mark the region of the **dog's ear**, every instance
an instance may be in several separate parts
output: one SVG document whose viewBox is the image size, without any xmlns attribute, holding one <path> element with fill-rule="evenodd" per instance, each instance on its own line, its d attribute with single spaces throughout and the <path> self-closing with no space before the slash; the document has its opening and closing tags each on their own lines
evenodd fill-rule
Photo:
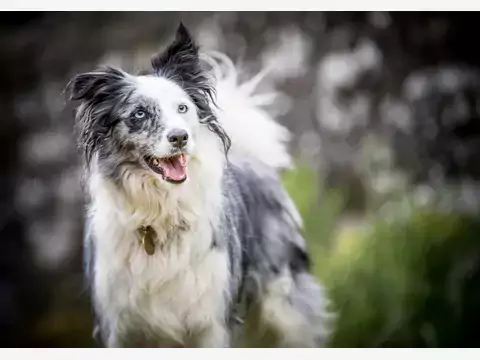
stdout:
<svg viewBox="0 0 480 360">
<path fill-rule="evenodd" d="M 152 59 L 152 64 L 154 71 L 167 77 L 178 78 L 183 82 L 196 82 L 203 81 L 201 74 L 202 74 L 202 69 L 200 65 L 199 55 L 198 51 L 199 47 L 194 41 L 186 27 L 181 23 L 179 24 L 174 41 L 170 44 L 166 50 L 156 55 Z"/>
<path fill-rule="evenodd" d="M 114 126 L 118 121 L 118 117 L 115 113 L 115 104 L 122 102 L 129 94 L 125 90 L 127 74 L 121 70 L 110 67 L 105 67 L 98 70 L 78 75 L 67 85 L 68 94 L 71 101 L 82 101 L 82 106 L 77 107 L 76 118 L 76 130 L 79 136 L 79 144 L 87 165 L 89 165 L 93 154 L 101 147 L 104 141 L 109 135 Z"/>
<path fill-rule="evenodd" d="M 80 74 L 73 78 L 69 85 L 70 95 L 70 100 L 82 100 L 88 97 L 88 95 L 92 93 L 95 87 L 95 83 L 99 81 L 99 76 L 94 73 L 83 73 L 85 74 Z"/>
<path fill-rule="evenodd" d="M 96 71 L 80 74 L 73 78 L 66 88 L 69 90 L 70 100 L 87 100 L 91 99 L 100 91 L 124 79 L 125 75 L 122 71 L 111 67 L 106 67 Z"/>
</svg>

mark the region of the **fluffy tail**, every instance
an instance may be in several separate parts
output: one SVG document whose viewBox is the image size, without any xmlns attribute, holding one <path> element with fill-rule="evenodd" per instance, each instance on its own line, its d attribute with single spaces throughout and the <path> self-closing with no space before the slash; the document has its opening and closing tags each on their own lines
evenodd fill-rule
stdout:
<svg viewBox="0 0 480 360">
<path fill-rule="evenodd" d="M 276 93 L 262 94 L 256 94 L 255 91 L 258 85 L 265 75 L 265 70 L 253 78 L 239 85 L 237 70 L 232 61 L 226 56 L 220 53 L 213 52 L 203 58 L 212 68 L 216 83 L 216 93 L 217 117 L 232 141 L 229 157 L 232 161 L 248 158 L 263 163 L 276 169 L 292 168 L 292 161 L 287 148 L 291 136 L 288 130 L 277 122 L 263 107 L 274 104 Z"/>
</svg>

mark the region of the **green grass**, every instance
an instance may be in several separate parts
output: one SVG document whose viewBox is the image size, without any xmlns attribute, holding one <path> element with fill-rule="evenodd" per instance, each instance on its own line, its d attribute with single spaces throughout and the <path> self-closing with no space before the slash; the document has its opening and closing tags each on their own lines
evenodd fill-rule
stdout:
<svg viewBox="0 0 480 360">
<path fill-rule="evenodd" d="M 313 259 L 315 269 L 315 273 L 321 277 L 326 270 L 328 259 L 327 255 L 331 250 L 334 245 L 332 242 L 332 234 L 335 229 L 335 224 L 337 219 L 340 214 L 344 201 L 341 192 L 324 189 L 315 172 L 305 165 L 299 165 L 295 171 L 286 172 L 283 177 L 283 183 L 286 189 L 294 201 L 303 219 L 304 231 L 304 235 L 307 241 L 311 252 L 315 255 Z"/>
</svg>

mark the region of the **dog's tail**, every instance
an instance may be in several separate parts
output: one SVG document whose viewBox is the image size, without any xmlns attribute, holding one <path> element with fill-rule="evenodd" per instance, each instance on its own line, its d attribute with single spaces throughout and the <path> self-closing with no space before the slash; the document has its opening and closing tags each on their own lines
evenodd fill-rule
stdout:
<svg viewBox="0 0 480 360">
<path fill-rule="evenodd" d="M 264 71 L 244 83 L 239 83 L 237 71 L 232 61 L 226 56 L 220 53 L 213 52 L 204 58 L 212 68 L 216 83 L 216 92 L 217 118 L 232 141 L 229 157 L 232 160 L 248 158 L 263 163 L 276 169 L 292 168 L 292 160 L 287 149 L 290 138 L 290 132 L 275 120 L 273 116 L 263 108 L 268 105 L 273 105 L 276 97 L 276 93 L 262 94 L 256 94 L 256 88 L 267 73 Z"/>
</svg>

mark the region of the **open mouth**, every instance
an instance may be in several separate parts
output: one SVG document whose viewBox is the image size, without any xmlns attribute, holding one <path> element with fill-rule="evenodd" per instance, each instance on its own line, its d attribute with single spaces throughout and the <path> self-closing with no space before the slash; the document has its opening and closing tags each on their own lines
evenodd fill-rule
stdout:
<svg viewBox="0 0 480 360">
<path fill-rule="evenodd" d="M 163 158 L 149 157 L 145 158 L 147 165 L 156 173 L 161 175 L 164 180 L 169 182 L 178 184 L 182 183 L 186 180 L 187 176 L 186 167 L 186 154 L 180 154 L 172 156 Z"/>
</svg>

